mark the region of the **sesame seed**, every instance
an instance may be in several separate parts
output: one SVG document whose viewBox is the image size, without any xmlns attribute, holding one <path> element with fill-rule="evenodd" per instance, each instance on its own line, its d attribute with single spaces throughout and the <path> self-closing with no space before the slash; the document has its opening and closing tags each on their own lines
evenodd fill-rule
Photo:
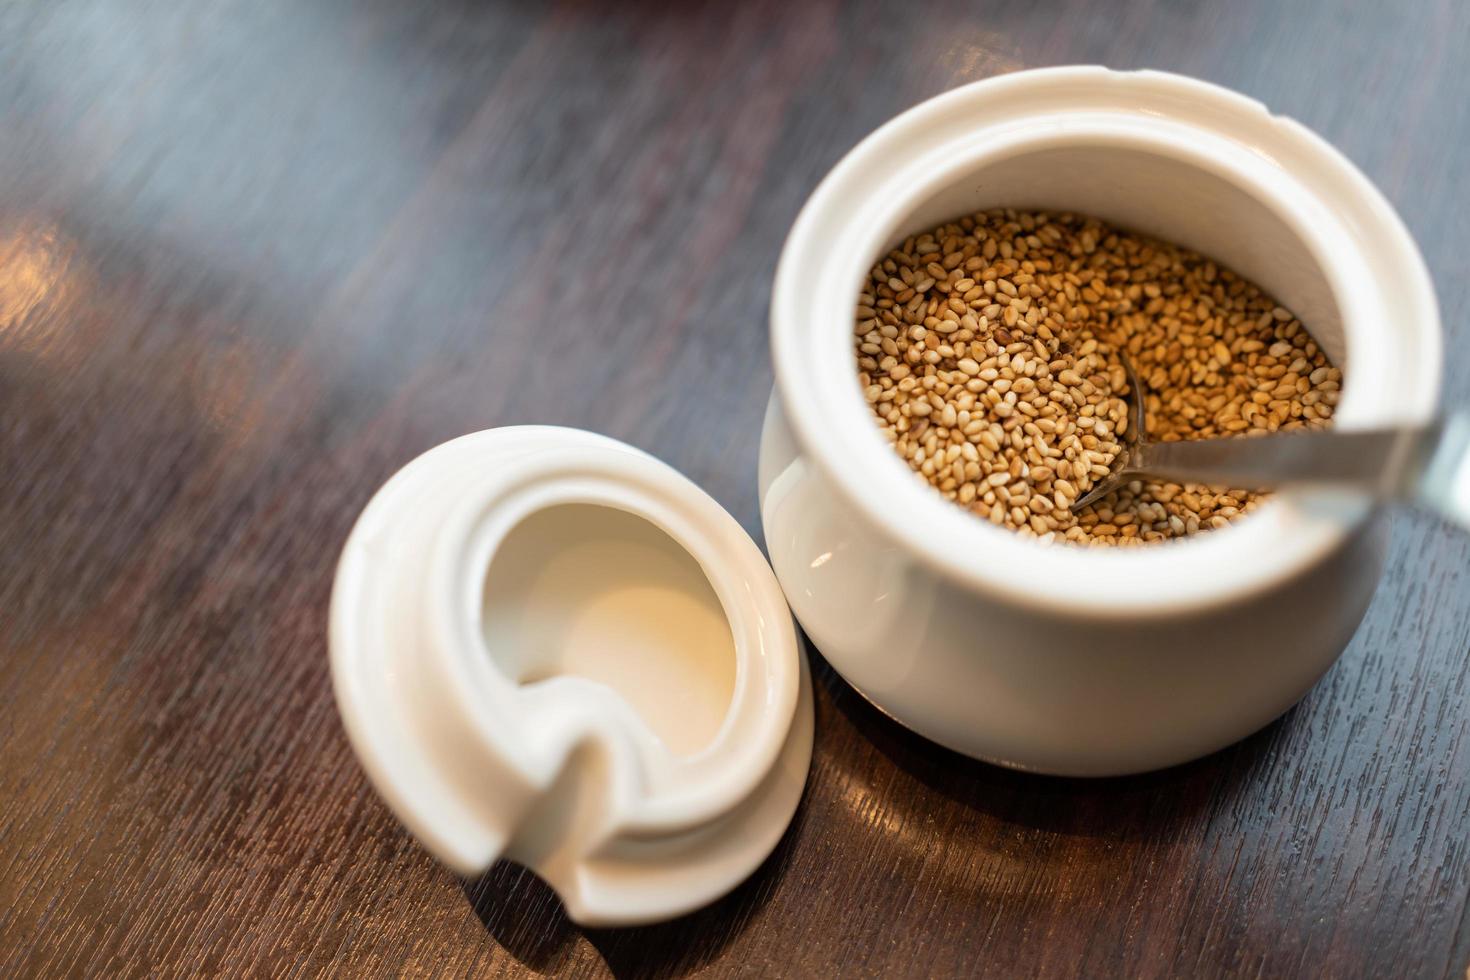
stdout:
<svg viewBox="0 0 1470 980">
<path fill-rule="evenodd" d="M 1125 349 L 1144 383 L 1150 439 L 1168 441 L 1327 425 L 1339 395 L 1341 376 L 1297 318 L 1258 287 L 1193 252 L 1079 216 L 999 209 L 966 216 L 906 242 L 875 265 L 857 301 L 853 338 L 861 389 L 884 435 L 908 465 L 940 492 L 979 517 L 1039 539 L 1077 544 L 1143 545 L 1226 526 L 1254 508 L 1264 495 L 1238 490 L 1209 490 L 1160 481 L 1135 481 L 1076 515 L 1069 506 L 1109 473 L 1128 430 L 1131 394 L 1117 352 Z"/>
</svg>

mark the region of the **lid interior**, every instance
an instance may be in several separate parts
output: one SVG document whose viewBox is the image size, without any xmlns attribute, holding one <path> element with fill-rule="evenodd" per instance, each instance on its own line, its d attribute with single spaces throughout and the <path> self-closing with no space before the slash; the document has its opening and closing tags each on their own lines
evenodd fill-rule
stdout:
<svg viewBox="0 0 1470 980">
<path fill-rule="evenodd" d="M 727 613 L 698 562 L 663 530 L 638 514 L 593 503 L 563 503 L 529 513 L 499 542 L 485 577 L 482 623 L 488 655 L 508 678 L 519 685 L 546 685 L 568 675 L 606 686 L 627 702 L 662 745 L 678 757 L 694 756 L 712 744 L 730 709 L 736 681 L 736 649 Z"/>
</svg>

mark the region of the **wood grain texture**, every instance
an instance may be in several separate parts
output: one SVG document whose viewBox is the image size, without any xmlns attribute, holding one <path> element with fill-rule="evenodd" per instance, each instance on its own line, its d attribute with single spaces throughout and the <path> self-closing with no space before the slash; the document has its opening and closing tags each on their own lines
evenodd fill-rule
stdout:
<svg viewBox="0 0 1470 980">
<path fill-rule="evenodd" d="M 606 932 L 572 927 L 544 886 L 508 865 L 466 884 L 439 868 L 403 833 L 366 784 L 340 730 L 327 678 L 323 625 L 334 560 L 357 511 L 394 468 L 441 439 L 488 426 L 534 421 L 582 426 L 647 447 L 706 487 L 756 535 L 755 447 L 770 376 L 764 315 L 779 244 L 806 194 L 847 148 L 898 110 L 955 84 L 1020 67 L 1076 62 L 1175 69 L 1234 87 L 1315 128 L 1354 159 L 1401 209 L 1436 277 L 1448 329 L 1447 400 L 1470 403 L 1470 231 L 1462 199 L 1470 136 L 1470 6 L 1450 0 L 1405 3 L 1160 0 L 913 3 L 757 0 L 742 4 L 349 0 L 12 0 L 0 16 L 0 976 L 305 975 L 1273 976 L 1464 977 L 1470 948 L 1470 543 L 1421 516 L 1396 517 L 1393 560 L 1366 621 L 1341 661 L 1289 716 L 1242 744 L 1196 763 L 1147 777 L 1091 782 L 1026 777 L 965 760 L 908 735 L 865 705 L 819 660 L 815 763 L 799 819 L 762 871 L 714 907 L 658 928 Z"/>
</svg>

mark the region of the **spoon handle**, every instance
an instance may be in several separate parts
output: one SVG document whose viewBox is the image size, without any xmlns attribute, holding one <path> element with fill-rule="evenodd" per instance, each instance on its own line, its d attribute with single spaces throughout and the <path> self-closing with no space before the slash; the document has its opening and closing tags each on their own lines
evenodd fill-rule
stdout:
<svg viewBox="0 0 1470 980">
<path fill-rule="evenodd" d="M 1141 458 L 1129 461 L 1129 469 L 1190 482 L 1264 489 L 1287 484 L 1332 485 L 1385 500 L 1412 499 L 1470 530 L 1470 416 L 1459 414 L 1438 419 L 1424 426 L 1358 431 L 1324 430 L 1282 432 L 1264 436 L 1145 444 L 1137 449 Z"/>
<path fill-rule="evenodd" d="M 1460 413 L 1442 420 L 1441 434 L 1417 484 L 1417 497 L 1419 502 L 1465 529 L 1470 530 L 1470 414 Z"/>
</svg>

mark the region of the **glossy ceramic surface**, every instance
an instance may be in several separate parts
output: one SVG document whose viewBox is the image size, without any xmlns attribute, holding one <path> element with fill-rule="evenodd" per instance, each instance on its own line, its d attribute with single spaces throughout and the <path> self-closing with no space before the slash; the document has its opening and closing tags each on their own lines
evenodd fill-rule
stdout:
<svg viewBox="0 0 1470 980">
<path fill-rule="evenodd" d="M 1259 728 L 1293 704 L 1333 661 L 1357 626 L 1381 572 L 1387 532 L 1382 518 L 1358 502 L 1305 493 L 1283 493 L 1236 526 L 1187 541 L 1123 552 L 1040 545 L 965 514 L 925 488 L 882 441 L 858 389 L 850 345 L 852 301 L 873 261 L 902 237 L 968 211 L 997 205 L 1077 210 L 1196 248 L 1262 284 L 1300 316 L 1346 374 L 1336 423 L 1343 428 L 1425 420 L 1435 409 L 1441 356 L 1437 307 L 1427 272 L 1401 221 L 1364 176 L 1320 138 L 1246 98 L 1201 82 L 1161 73 L 1067 68 L 1016 73 L 954 90 L 901 115 L 860 144 L 822 181 L 793 227 L 778 269 L 770 316 L 777 381 L 762 440 L 760 486 L 768 551 L 793 610 L 824 656 L 872 702 L 924 735 L 967 754 L 1019 768 L 1078 775 L 1116 774 L 1162 767 L 1210 752 Z"/>
<path fill-rule="evenodd" d="M 334 689 L 350 739 L 379 793 L 430 851 L 463 875 L 479 873 L 504 856 L 529 866 L 554 887 L 574 920 L 588 925 L 624 925 L 670 918 L 711 901 L 743 880 L 770 853 L 792 817 L 806 778 L 813 736 L 810 684 L 787 607 L 764 559 L 733 518 L 680 473 L 629 446 L 585 432 L 549 427 L 513 427 L 466 435 L 427 452 L 395 475 L 365 508 L 345 547 L 333 589 L 330 635 Z"/>
</svg>

